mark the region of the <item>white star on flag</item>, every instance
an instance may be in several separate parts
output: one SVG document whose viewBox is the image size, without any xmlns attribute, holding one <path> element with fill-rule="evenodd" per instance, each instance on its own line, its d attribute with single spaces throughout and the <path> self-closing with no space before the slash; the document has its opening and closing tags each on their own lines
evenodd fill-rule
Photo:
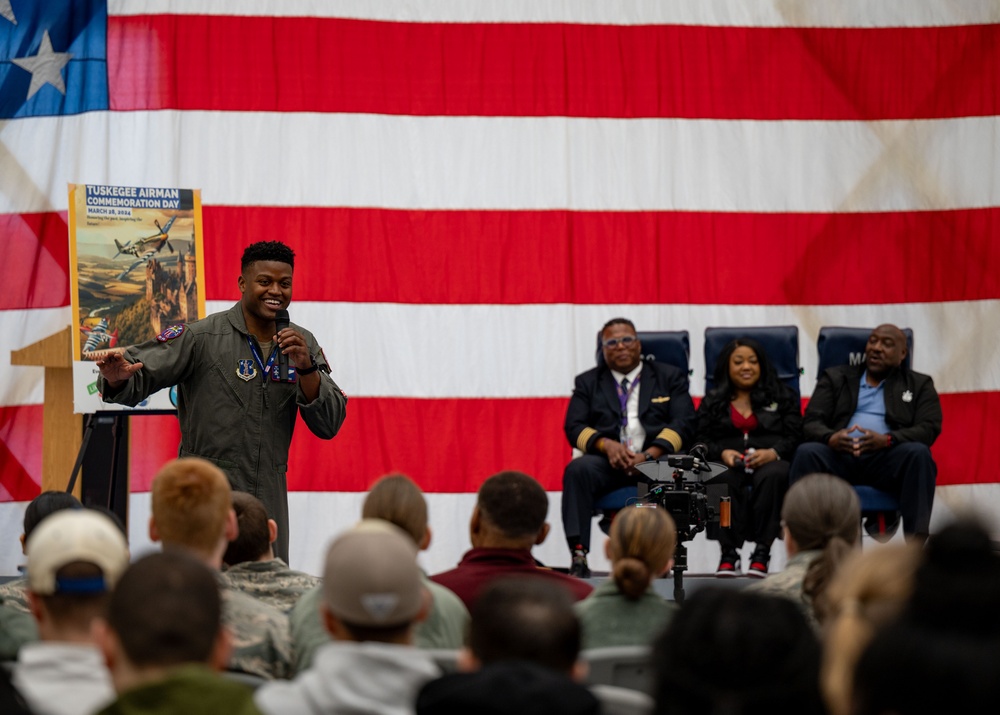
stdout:
<svg viewBox="0 0 1000 715">
<path fill-rule="evenodd" d="M 28 100 L 46 84 L 50 84 L 64 95 L 66 94 L 65 86 L 61 72 L 73 55 L 69 53 L 58 53 L 53 51 L 48 32 L 45 30 L 37 56 L 13 59 L 10 61 L 33 74 L 27 97 Z"/>
<path fill-rule="evenodd" d="M 0 0 L 0 16 L 10 21 L 13 25 L 18 25 L 11 5 L 10 0 Z"/>
</svg>

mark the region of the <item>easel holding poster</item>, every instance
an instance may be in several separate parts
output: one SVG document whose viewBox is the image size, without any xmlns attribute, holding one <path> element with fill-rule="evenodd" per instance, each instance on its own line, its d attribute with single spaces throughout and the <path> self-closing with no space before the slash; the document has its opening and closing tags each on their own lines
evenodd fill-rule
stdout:
<svg viewBox="0 0 1000 715">
<path fill-rule="evenodd" d="M 94 361 L 114 350 L 124 351 L 127 347 L 153 338 L 168 325 L 193 321 L 205 316 L 205 301 L 201 203 L 199 190 L 73 184 L 69 185 L 69 231 L 72 328 L 73 412 L 87 415 L 87 425 L 74 468 L 74 476 L 82 464 L 86 480 L 83 486 L 83 502 L 107 506 L 125 520 L 127 513 L 128 481 L 128 416 L 175 413 L 167 389 L 156 393 L 134 408 L 104 403 L 98 391 L 98 370 Z"/>
</svg>

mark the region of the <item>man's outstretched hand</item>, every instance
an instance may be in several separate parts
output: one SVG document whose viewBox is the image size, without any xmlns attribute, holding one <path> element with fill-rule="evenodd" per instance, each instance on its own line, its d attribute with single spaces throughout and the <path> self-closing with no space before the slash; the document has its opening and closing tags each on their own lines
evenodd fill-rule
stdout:
<svg viewBox="0 0 1000 715">
<path fill-rule="evenodd" d="M 107 381 L 112 388 L 118 388 L 125 384 L 133 374 L 140 370 L 143 366 L 142 362 L 130 363 L 124 358 L 124 349 L 116 349 L 95 362 L 100 370 L 101 374 Z"/>
</svg>

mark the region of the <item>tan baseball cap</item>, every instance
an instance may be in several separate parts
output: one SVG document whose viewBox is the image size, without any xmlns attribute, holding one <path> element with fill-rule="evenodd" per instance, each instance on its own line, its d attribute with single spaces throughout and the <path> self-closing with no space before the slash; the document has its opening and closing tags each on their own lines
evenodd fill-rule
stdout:
<svg viewBox="0 0 1000 715">
<path fill-rule="evenodd" d="M 416 563 L 417 549 L 411 538 L 394 525 L 381 520 L 364 520 L 335 540 L 327 550 L 323 586 L 324 601 L 334 615 L 349 625 L 388 628 L 404 625 L 414 620 L 423 606 L 423 588 L 420 570 Z"/>
<path fill-rule="evenodd" d="M 95 594 L 110 591 L 129 563 L 128 545 L 122 533 L 112 520 L 97 511 L 82 509 L 71 509 L 58 512 L 48 517 L 33 531 L 26 545 L 28 556 L 28 588 L 38 595 L 53 595 L 59 593 Z M 57 579 L 57 571 L 73 562 L 91 563 L 100 568 L 103 576 L 87 579 Z"/>
</svg>

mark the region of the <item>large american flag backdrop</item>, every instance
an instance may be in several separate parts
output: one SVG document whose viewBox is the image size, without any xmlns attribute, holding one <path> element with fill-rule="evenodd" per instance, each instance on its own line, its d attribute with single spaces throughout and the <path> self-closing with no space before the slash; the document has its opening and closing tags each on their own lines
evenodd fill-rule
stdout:
<svg viewBox="0 0 1000 715">
<path fill-rule="evenodd" d="M 805 397 L 816 379 L 815 341 L 820 326 L 895 323 L 915 330 L 915 368 L 934 376 L 944 407 L 944 432 L 933 449 L 940 468 L 936 520 L 972 503 L 996 512 L 1000 504 L 996 419 L 1000 411 L 1000 119 L 1000 7 L 995 2 L 755 0 L 443 0 L 411 1 L 205 0 L 0 0 L 0 331 L 6 351 L 27 345 L 69 325 L 67 182 L 202 189 L 208 310 L 223 310 L 236 300 L 240 253 L 253 240 L 282 239 L 298 252 L 292 317 L 316 333 L 350 402 L 348 420 L 336 440 L 322 443 L 300 424 L 290 458 L 292 564 L 315 571 L 327 538 L 357 518 L 361 494 L 377 476 L 396 469 L 412 475 L 428 494 L 437 540 L 425 563 L 431 572 L 452 565 L 467 545 L 466 522 L 478 483 L 497 470 L 521 469 L 537 477 L 552 494 L 553 536 L 539 554 L 556 565 L 566 564 L 558 515 L 561 471 L 571 452 L 560 430 L 574 375 L 593 365 L 595 331 L 609 316 L 628 315 L 642 330 L 688 329 L 692 338 L 692 394 L 704 392 L 702 336 L 706 326 L 798 324 Z M 16 538 L 25 503 L 38 493 L 41 471 L 42 373 L 4 361 L 0 369 L 0 489 L 4 572 L 19 561 Z M 179 433 L 171 416 L 132 419 L 133 540 L 142 543 L 149 477 L 175 452 Z M 715 551 L 699 545 L 691 566 L 711 565 Z"/>
</svg>

